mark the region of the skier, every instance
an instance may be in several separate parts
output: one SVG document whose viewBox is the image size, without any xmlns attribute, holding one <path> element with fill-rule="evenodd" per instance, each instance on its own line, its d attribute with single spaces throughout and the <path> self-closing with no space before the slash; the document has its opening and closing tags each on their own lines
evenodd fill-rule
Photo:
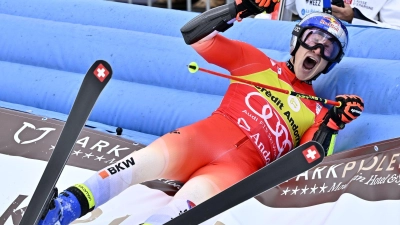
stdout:
<svg viewBox="0 0 400 225">
<path fill-rule="evenodd" d="M 341 102 L 341 106 L 328 109 L 316 102 L 237 82 L 232 81 L 218 109 L 205 119 L 164 135 L 143 149 L 132 153 L 118 162 L 98 172 L 83 183 L 68 188 L 52 201 L 39 224 L 68 224 L 103 204 L 132 185 L 159 178 L 163 178 L 181 181 L 185 183 L 170 202 L 147 219 L 144 223 L 155 225 L 162 224 L 208 199 L 283 155 L 298 145 L 310 140 L 316 140 L 324 146 L 328 155 L 333 153 L 334 136 L 348 123 L 360 116 L 364 107 L 362 99 L 354 95 L 338 95 L 336 100 Z M 332 15 L 320 13 L 310 14 L 295 26 L 291 42 L 291 58 L 286 62 L 276 62 L 251 45 L 242 42 L 230 40 L 219 34 L 232 26 L 234 21 L 266 10 L 271 12 L 277 0 L 262 1 L 258 0 L 242 0 L 206 11 L 187 23 L 181 30 L 186 43 L 192 45 L 195 50 L 209 62 L 227 69 L 232 75 L 314 96 L 311 83 L 322 73 L 327 73 L 342 59 L 348 43 L 348 34 L 344 25 Z M 126 163 L 131 166 L 116 170 Z"/>
</svg>

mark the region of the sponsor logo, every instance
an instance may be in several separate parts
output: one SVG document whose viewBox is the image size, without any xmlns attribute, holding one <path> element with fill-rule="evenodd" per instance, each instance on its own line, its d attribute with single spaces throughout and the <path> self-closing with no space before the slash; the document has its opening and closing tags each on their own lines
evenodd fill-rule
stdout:
<svg viewBox="0 0 400 225">
<path fill-rule="evenodd" d="M 333 17 L 324 17 L 324 18 L 320 20 L 320 23 L 327 26 L 331 28 L 337 32 L 339 31 L 340 25 Z"/>
<path fill-rule="evenodd" d="M 283 104 L 279 98 L 273 95 L 272 95 L 271 91 L 268 90 L 264 88 L 260 87 L 255 86 L 257 87 L 256 88 L 260 90 L 260 92 L 264 93 L 266 97 L 268 97 L 273 102 L 277 105 L 280 110 L 283 110 L 284 105 Z"/>
<path fill-rule="evenodd" d="M 360 115 L 363 113 L 361 111 L 354 109 L 349 110 L 353 113 L 354 116 L 354 113 L 358 113 L 356 114 Z"/>
<path fill-rule="evenodd" d="M 337 192 L 346 189 L 350 185 L 354 186 L 361 185 L 365 185 L 371 188 L 383 185 L 396 185 L 396 189 L 400 184 L 400 175 L 396 170 L 396 168 L 400 168 L 400 153 L 393 154 L 386 154 L 379 156 L 375 156 L 360 160 L 338 163 L 340 164 L 326 165 L 322 165 L 312 170 L 306 171 L 287 183 L 290 187 L 283 189 L 281 195 L 296 195 L 297 192 L 301 190 L 298 194 L 316 194 Z M 364 193 L 353 191 L 352 191 L 361 197 Z M 309 153 L 307 148 L 303 154 L 305 157 Z M 375 196 L 371 200 L 383 199 Z M 388 196 L 379 191 L 382 196 Z M 363 196 L 367 199 L 372 196 Z M 303 185 L 299 187 L 298 182 Z M 378 174 L 373 174 L 377 172 Z M 313 181 L 316 183 L 311 183 Z"/>
<path fill-rule="evenodd" d="M 109 71 L 100 63 L 94 71 L 95 72 L 93 72 L 96 77 L 101 81 L 99 82 L 103 82 L 109 74 Z"/>
<path fill-rule="evenodd" d="M 158 179 L 160 181 L 175 188 L 179 190 L 182 186 L 183 185 L 179 182 L 174 180 L 165 179 L 162 178 Z"/>
<path fill-rule="evenodd" d="M 317 6 L 321 6 L 321 0 L 306 0 L 306 3 L 310 5 Z"/>
<path fill-rule="evenodd" d="M 311 163 L 320 158 L 321 156 L 317 150 L 316 150 L 315 146 L 311 146 L 311 147 L 307 149 L 302 152 L 304 156 L 308 163 Z"/>
<path fill-rule="evenodd" d="M 23 122 L 23 126 L 14 134 L 14 139 L 16 143 L 23 145 L 33 143 L 38 141 L 42 139 L 50 132 L 56 130 L 55 128 L 44 127 L 42 128 L 37 128 L 32 124 L 27 122 Z M 31 128 L 30 129 L 39 131 L 43 131 L 43 133 L 38 137 L 34 139 L 30 140 L 21 141 L 20 137 L 19 139 L 20 134 L 27 128 Z"/>
<path fill-rule="evenodd" d="M 299 112 L 301 107 L 301 105 L 299 99 L 294 96 L 290 95 L 288 97 L 288 104 L 291 109 L 295 112 Z"/>
<path fill-rule="evenodd" d="M 90 150 L 101 152 L 106 149 L 110 147 L 110 143 L 106 141 L 102 140 L 100 140 L 92 146 L 91 145 Z M 110 155 L 108 154 L 114 153 L 115 158 L 116 157 L 120 157 L 120 151 L 125 151 L 130 149 L 127 147 L 119 148 L 121 147 L 120 145 L 116 145 L 106 152 L 106 154 Z M 88 136 L 80 139 L 76 142 L 76 146 L 81 146 L 79 147 L 84 148 L 88 147 L 88 144 L 90 140 L 90 137 Z M 74 156 L 74 154 L 78 156 L 81 152 L 82 153 L 84 152 L 77 151 L 73 153 Z M 135 143 L 132 145 L 136 145 Z"/>
<path fill-rule="evenodd" d="M 113 175 L 117 173 L 130 167 L 131 166 L 135 165 L 135 163 L 133 157 L 129 157 L 131 158 L 127 159 L 124 161 L 119 162 L 106 169 L 99 172 L 99 175 L 104 179 L 111 175 Z"/>
<path fill-rule="evenodd" d="M 277 148 L 278 153 L 276 156 L 276 158 L 280 157 L 283 152 L 292 148 L 292 143 L 290 139 L 290 135 L 288 130 L 285 124 L 281 122 L 281 118 L 273 108 L 266 100 L 265 104 L 261 108 L 261 112 L 259 112 L 251 105 L 257 102 L 254 100 L 250 100 L 258 96 L 264 98 L 259 92 L 252 92 L 247 94 L 245 98 L 245 103 L 251 112 L 253 113 L 263 120 L 258 123 L 264 126 L 262 128 L 268 130 L 270 134 L 272 134 L 271 142 L 274 143 Z M 254 143 L 258 146 L 259 150 L 264 157 L 268 163 L 271 159 L 269 158 L 270 152 L 266 150 L 264 144 L 259 141 L 259 133 L 250 136 Z M 266 96 L 271 99 L 272 102 L 276 104 L 279 109 L 282 110 L 283 104 L 279 98 L 272 95 L 271 92 L 263 88 L 255 87 L 261 90 L 262 93 L 264 91 Z M 260 108 L 259 106 L 255 108 Z"/>
<path fill-rule="evenodd" d="M 89 209 L 90 209 L 94 208 L 95 204 L 95 199 L 94 201 L 93 195 L 89 188 L 86 185 L 82 184 L 76 184 L 75 187 L 77 188 L 83 193 L 87 200 L 89 204 Z"/>
<path fill-rule="evenodd" d="M 320 12 L 320 10 L 310 9 L 303 9 L 305 8 L 301 9 L 301 15 L 305 16 L 306 15 L 311 14 L 309 13 Z"/>
<path fill-rule="evenodd" d="M 339 24 L 335 18 L 331 17 L 324 17 L 325 19 L 330 21 L 331 23 L 339 25 Z"/>
</svg>

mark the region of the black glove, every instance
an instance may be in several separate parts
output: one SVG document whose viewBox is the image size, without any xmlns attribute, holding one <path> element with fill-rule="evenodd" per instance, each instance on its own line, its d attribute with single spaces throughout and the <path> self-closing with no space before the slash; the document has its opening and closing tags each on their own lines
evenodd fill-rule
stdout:
<svg viewBox="0 0 400 225">
<path fill-rule="evenodd" d="M 338 130 L 344 128 L 346 124 L 357 118 L 357 117 L 361 115 L 364 108 L 364 104 L 362 99 L 358 96 L 354 95 L 340 95 L 336 97 L 336 101 L 341 102 L 341 107 L 332 107 L 328 112 L 324 119 L 324 123 L 330 128 L 334 130 Z"/>
</svg>

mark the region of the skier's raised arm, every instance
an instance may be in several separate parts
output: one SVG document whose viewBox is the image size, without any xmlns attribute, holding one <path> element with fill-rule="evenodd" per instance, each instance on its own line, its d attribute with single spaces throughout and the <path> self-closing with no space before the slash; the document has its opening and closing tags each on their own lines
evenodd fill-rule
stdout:
<svg viewBox="0 0 400 225">
<path fill-rule="evenodd" d="M 216 35 L 214 31 L 223 32 L 232 27 L 235 20 L 240 20 L 251 15 L 255 15 L 261 13 L 265 11 L 269 13 L 273 12 L 275 6 L 278 0 L 261 0 L 237 0 L 231 3 L 220 6 L 209 10 L 197 16 L 184 25 L 181 29 L 181 32 L 186 43 L 186 44 L 190 45 L 195 43 L 207 36 L 211 34 Z"/>
</svg>

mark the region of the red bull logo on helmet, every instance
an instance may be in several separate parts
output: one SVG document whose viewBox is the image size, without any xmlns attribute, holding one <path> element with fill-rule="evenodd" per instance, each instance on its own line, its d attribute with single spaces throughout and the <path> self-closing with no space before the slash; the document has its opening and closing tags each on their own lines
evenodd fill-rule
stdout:
<svg viewBox="0 0 400 225">
<path fill-rule="evenodd" d="M 321 19 L 320 23 L 327 26 L 331 28 L 337 32 L 338 32 L 340 28 L 340 24 L 336 19 L 332 17 L 328 17 L 326 16 Z"/>
</svg>

